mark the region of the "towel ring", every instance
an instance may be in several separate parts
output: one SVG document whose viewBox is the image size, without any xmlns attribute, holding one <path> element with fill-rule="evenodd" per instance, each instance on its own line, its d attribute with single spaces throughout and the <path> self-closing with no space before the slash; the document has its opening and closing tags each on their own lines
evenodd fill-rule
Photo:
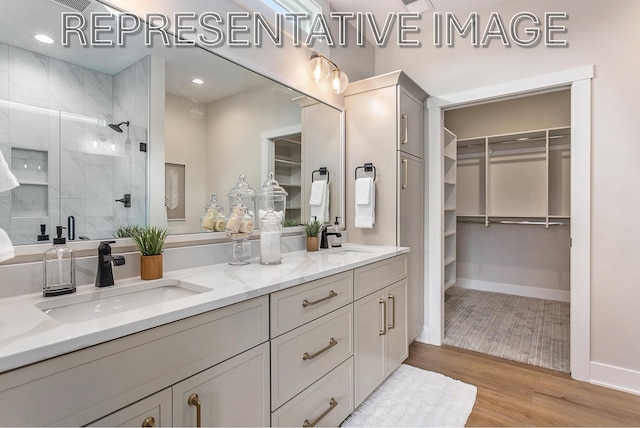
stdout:
<svg viewBox="0 0 640 428">
<path fill-rule="evenodd" d="M 376 176 L 376 167 L 371 163 L 365 163 L 364 166 L 360 166 L 355 168 L 355 178 L 357 181 L 358 177 L 358 170 L 363 168 L 365 173 L 369 172 L 373 172 L 373 179 L 375 182 Z"/>
<path fill-rule="evenodd" d="M 326 175 L 327 177 L 326 181 L 328 182 L 330 177 L 329 171 L 328 171 L 327 167 L 320 167 L 319 169 L 312 172 L 312 182 L 316 180 L 314 180 L 314 175 L 315 173 L 319 173 L 320 176 L 322 176 Z"/>
</svg>

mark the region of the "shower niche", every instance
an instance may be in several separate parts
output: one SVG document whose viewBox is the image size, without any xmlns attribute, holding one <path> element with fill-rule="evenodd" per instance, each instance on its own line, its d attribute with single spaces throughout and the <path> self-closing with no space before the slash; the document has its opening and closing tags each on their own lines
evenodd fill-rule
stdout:
<svg viewBox="0 0 640 428">
<path fill-rule="evenodd" d="M 28 218 L 46 220 L 49 215 L 49 163 L 47 151 L 15 148 L 11 148 L 11 170 L 21 185 L 11 191 L 11 215 L 12 219 Z"/>
</svg>

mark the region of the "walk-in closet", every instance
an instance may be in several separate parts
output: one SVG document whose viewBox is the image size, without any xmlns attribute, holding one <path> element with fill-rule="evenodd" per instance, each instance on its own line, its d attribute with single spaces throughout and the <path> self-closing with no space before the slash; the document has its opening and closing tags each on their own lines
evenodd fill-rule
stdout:
<svg viewBox="0 0 640 428">
<path fill-rule="evenodd" d="M 569 373 L 570 221 L 571 100 L 569 90 L 561 90 L 445 111 L 444 183 L 445 191 L 444 236 L 445 344 Z"/>
</svg>

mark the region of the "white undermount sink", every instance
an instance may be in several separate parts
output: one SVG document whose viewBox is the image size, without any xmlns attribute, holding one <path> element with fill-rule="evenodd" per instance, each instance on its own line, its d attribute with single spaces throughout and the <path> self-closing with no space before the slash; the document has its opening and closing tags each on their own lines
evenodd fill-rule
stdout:
<svg viewBox="0 0 640 428">
<path fill-rule="evenodd" d="M 63 323 L 75 323 L 111 315 L 160 303 L 168 302 L 206 292 L 211 291 L 212 289 L 172 279 L 162 279 L 155 281 L 147 281 L 135 284 L 117 287 L 118 285 L 106 288 L 96 288 L 92 291 L 53 298 L 37 303 L 35 306 L 49 316 Z"/>
<path fill-rule="evenodd" d="M 333 250 L 332 249 L 331 254 L 336 254 L 355 253 L 371 253 L 371 251 L 364 250 L 355 248 L 343 248 L 341 249 Z"/>
</svg>

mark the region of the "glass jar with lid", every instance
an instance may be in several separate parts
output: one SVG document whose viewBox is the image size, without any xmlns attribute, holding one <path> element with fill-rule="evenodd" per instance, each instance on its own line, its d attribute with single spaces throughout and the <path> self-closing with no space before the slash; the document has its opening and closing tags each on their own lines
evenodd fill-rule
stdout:
<svg viewBox="0 0 640 428">
<path fill-rule="evenodd" d="M 254 228 L 254 219 L 248 208 L 244 203 L 240 195 L 237 195 L 234 204 L 233 204 L 225 227 L 225 231 L 228 237 L 234 241 L 233 248 L 233 260 L 228 264 L 235 265 L 245 265 L 250 263 L 243 257 L 243 244 L 250 236 Z"/>
<path fill-rule="evenodd" d="M 243 174 L 239 176 L 239 179 L 234 188 L 231 189 L 228 194 L 229 202 L 229 206 L 231 207 L 235 204 L 238 197 L 240 198 L 247 209 L 252 218 L 255 218 L 256 208 L 256 191 L 248 184 L 246 180 L 246 176 Z"/>
<path fill-rule="evenodd" d="M 217 232 L 225 231 L 226 223 L 226 218 L 224 214 L 224 208 L 217 203 L 217 196 L 215 193 L 211 195 L 210 204 L 205 207 L 205 212 L 201 219 L 201 225 L 202 231 L 209 232 L 219 231 Z"/>
<path fill-rule="evenodd" d="M 266 212 L 260 220 L 260 264 L 271 265 L 282 263 L 280 243 L 281 245 L 282 222 L 280 217 L 276 214 L 272 208 L 268 208 Z"/>
<path fill-rule="evenodd" d="M 274 177 L 274 173 L 270 171 L 268 178 L 260 188 L 257 193 L 258 209 L 258 218 L 261 220 L 264 215 L 271 209 L 274 215 L 279 219 L 281 224 L 283 223 L 285 218 L 286 200 L 288 193 L 282 188 Z"/>
</svg>

